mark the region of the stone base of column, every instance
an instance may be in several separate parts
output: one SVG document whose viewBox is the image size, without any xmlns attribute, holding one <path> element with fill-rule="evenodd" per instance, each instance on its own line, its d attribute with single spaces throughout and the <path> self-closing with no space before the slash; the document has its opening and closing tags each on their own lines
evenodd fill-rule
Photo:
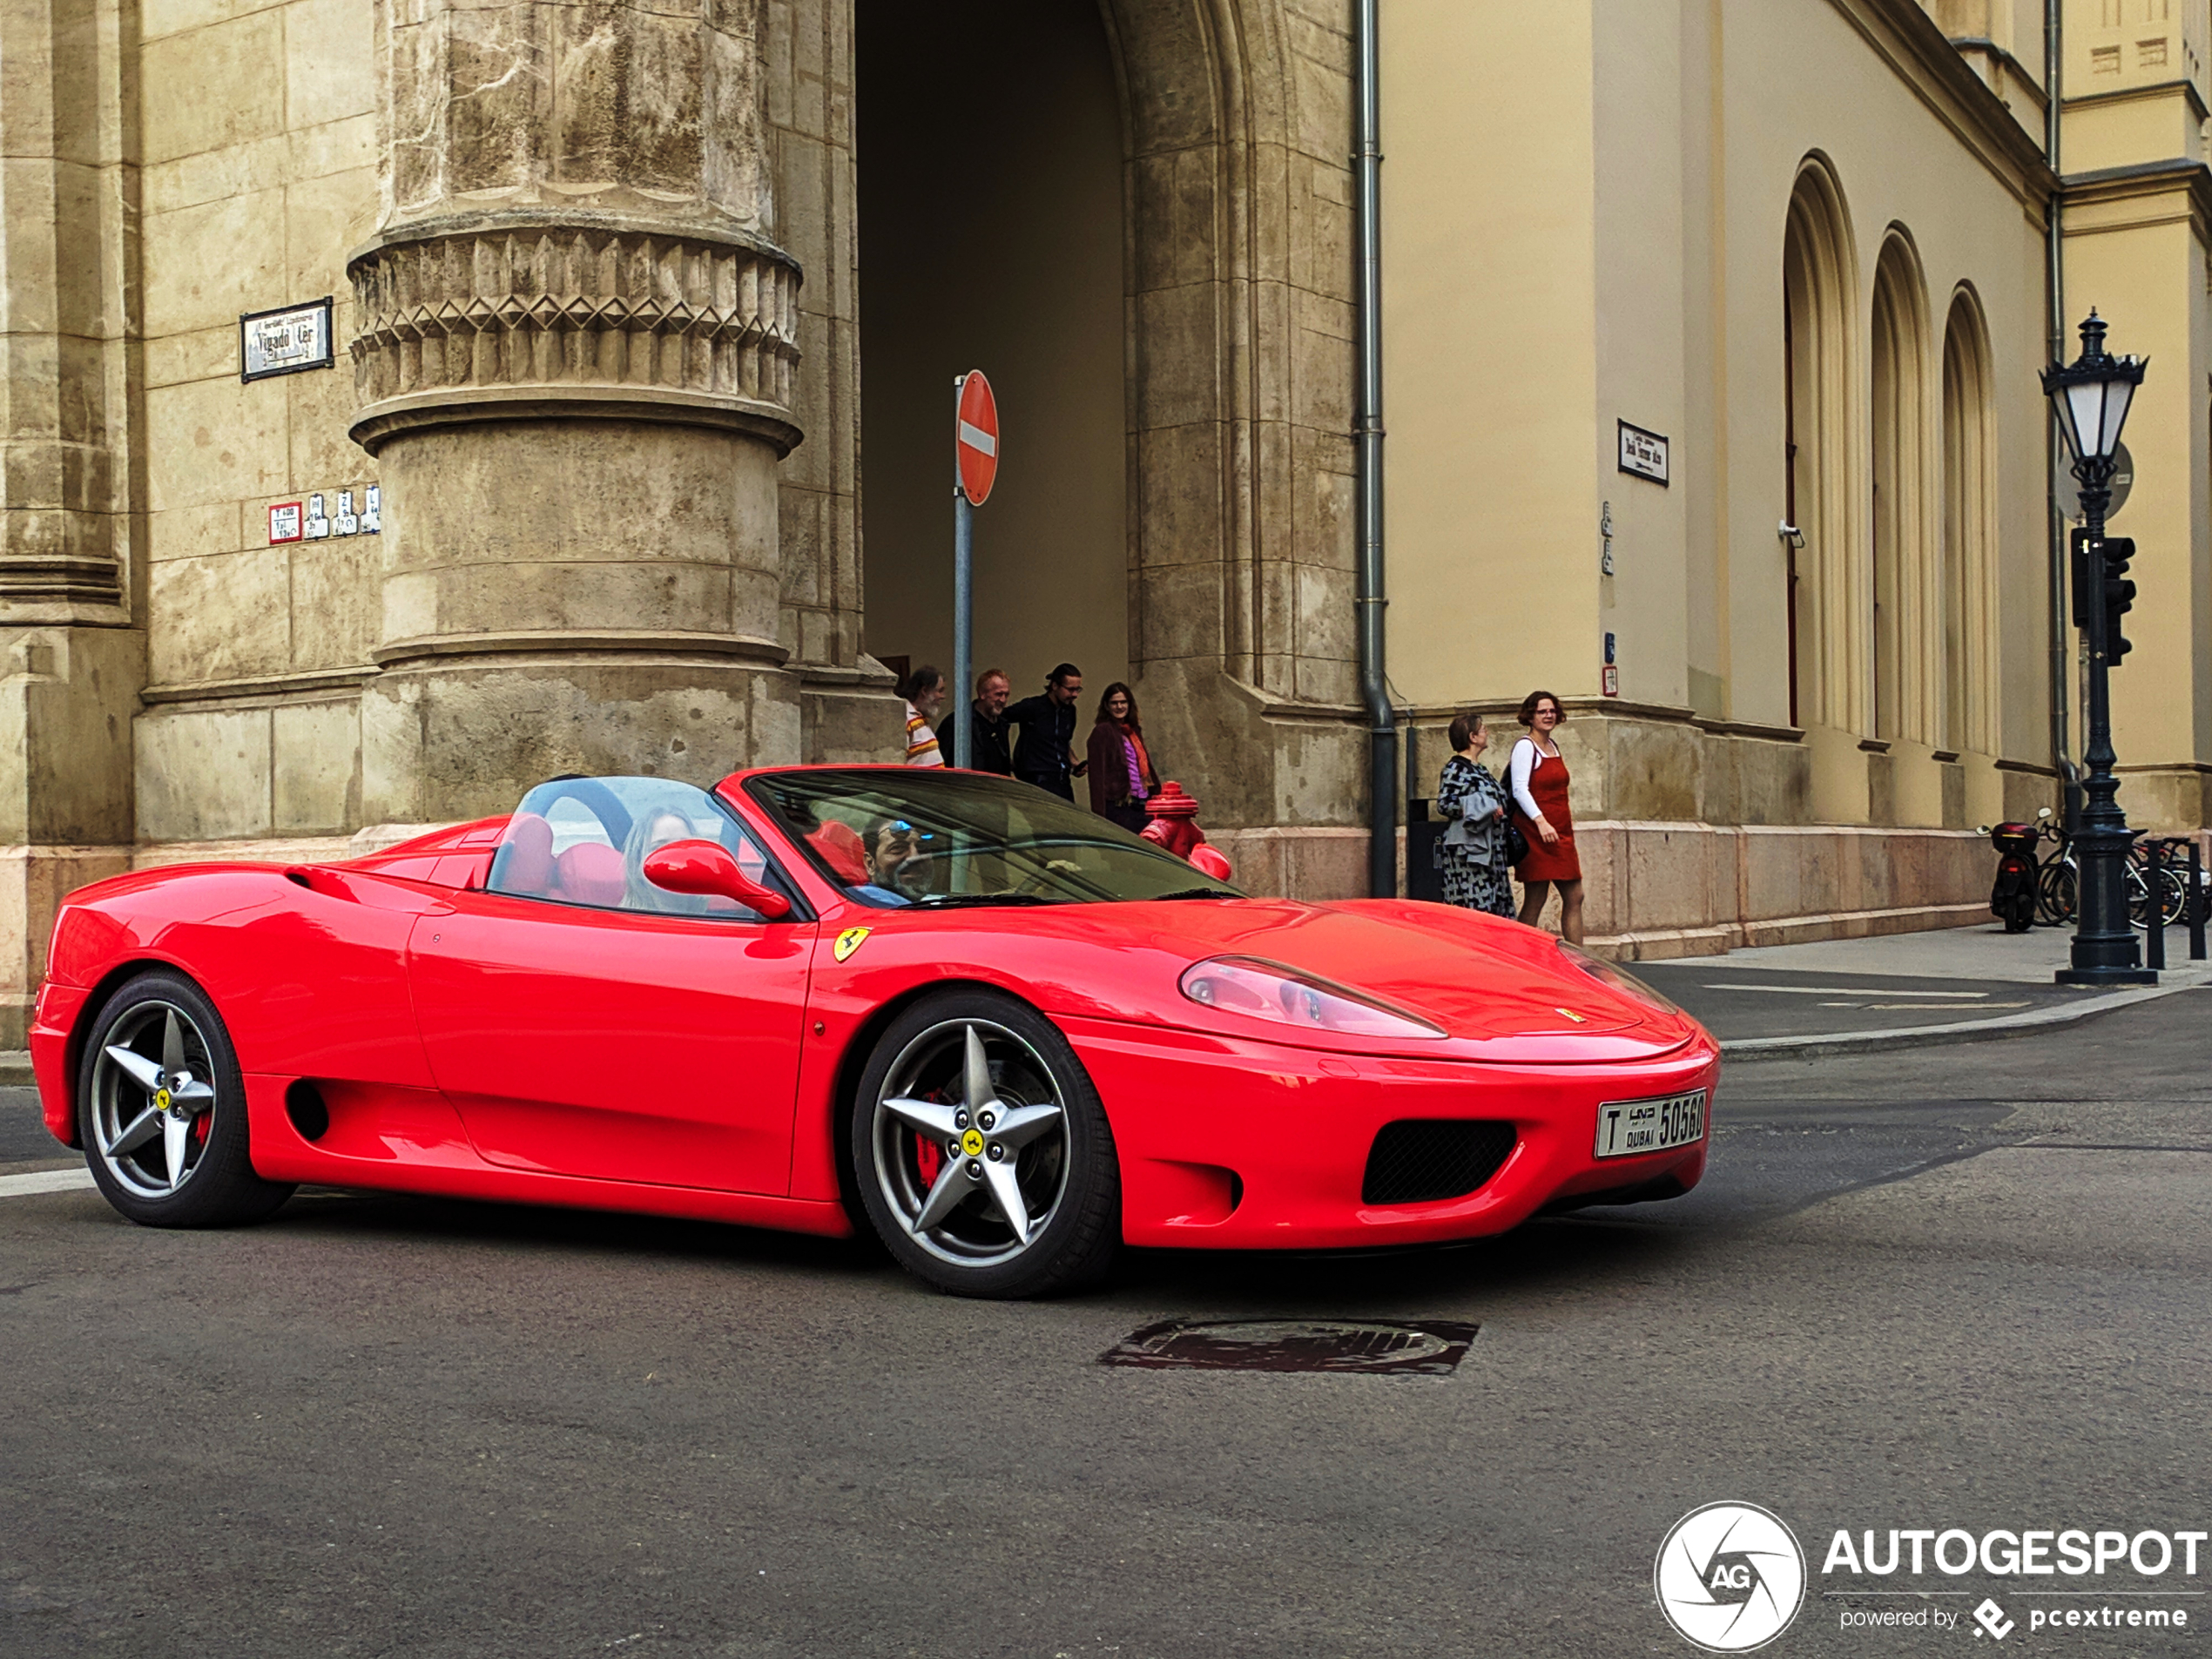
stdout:
<svg viewBox="0 0 2212 1659">
<path fill-rule="evenodd" d="M 667 654 L 682 643 L 664 634 L 625 641 L 617 636 L 510 637 L 502 654 L 418 661 L 388 669 L 363 688 L 363 818 L 374 823 L 464 819 L 510 811 L 529 787 L 563 773 L 661 775 L 707 786 L 744 765 L 795 763 L 800 757 L 801 721 L 798 684 L 772 661 Z M 780 657 L 780 649 L 760 642 L 760 655 Z"/>
<path fill-rule="evenodd" d="M 64 897 L 79 887 L 127 872 L 132 867 L 131 846 L 28 845 L 0 847 L 0 1051 L 24 1048 L 30 1012 L 43 975 L 54 918 Z"/>
</svg>

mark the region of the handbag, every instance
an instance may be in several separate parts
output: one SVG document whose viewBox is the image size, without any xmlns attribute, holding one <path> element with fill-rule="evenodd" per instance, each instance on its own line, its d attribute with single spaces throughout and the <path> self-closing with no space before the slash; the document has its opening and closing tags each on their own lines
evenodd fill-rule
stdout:
<svg viewBox="0 0 2212 1659">
<path fill-rule="evenodd" d="M 1530 850 L 1530 844 L 1527 837 L 1509 814 L 1504 820 L 1507 860 L 1509 866 L 1517 867 L 1527 857 Z"/>
</svg>

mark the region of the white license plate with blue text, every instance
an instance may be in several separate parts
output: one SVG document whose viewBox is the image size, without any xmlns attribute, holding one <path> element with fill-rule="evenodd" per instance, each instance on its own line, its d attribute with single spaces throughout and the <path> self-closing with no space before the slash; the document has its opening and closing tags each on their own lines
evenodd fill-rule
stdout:
<svg viewBox="0 0 2212 1659">
<path fill-rule="evenodd" d="M 1595 1155 L 1599 1159 L 1648 1154 L 1693 1143 L 1703 1138 L 1705 1131 L 1707 1090 L 1700 1089 L 1679 1095 L 1644 1100 L 1606 1103 L 1598 1108 Z"/>
</svg>

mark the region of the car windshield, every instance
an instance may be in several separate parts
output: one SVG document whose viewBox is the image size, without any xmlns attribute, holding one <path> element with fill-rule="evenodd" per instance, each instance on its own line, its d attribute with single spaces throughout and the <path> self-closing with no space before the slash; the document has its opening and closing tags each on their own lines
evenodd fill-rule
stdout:
<svg viewBox="0 0 2212 1659">
<path fill-rule="evenodd" d="M 644 879 L 644 860 L 655 849 L 678 840 L 701 839 L 717 842 L 731 852 L 748 877 L 776 885 L 762 855 L 724 804 L 689 783 L 645 777 L 571 778 L 541 784 L 523 797 L 503 833 L 485 887 L 489 893 L 602 908 L 759 920 L 752 912 L 729 900 L 665 892 Z"/>
<path fill-rule="evenodd" d="M 988 775 L 948 771 L 822 769 L 765 774 L 747 780 L 746 789 L 824 874 L 855 900 L 884 907 L 1121 901 L 1178 897 L 1239 897 L 1238 890 L 1207 876 L 1173 854 L 1041 789 Z"/>
</svg>

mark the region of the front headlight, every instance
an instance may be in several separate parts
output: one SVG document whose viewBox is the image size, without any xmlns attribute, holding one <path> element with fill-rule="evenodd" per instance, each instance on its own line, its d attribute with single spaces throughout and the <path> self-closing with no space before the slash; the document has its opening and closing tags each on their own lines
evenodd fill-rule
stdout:
<svg viewBox="0 0 2212 1659">
<path fill-rule="evenodd" d="M 1635 1001 L 1660 1012 L 1680 1015 L 1682 1010 L 1662 993 L 1606 960 L 1561 939 L 1557 942 L 1561 952 L 1576 967 L 1596 980 Z"/>
<path fill-rule="evenodd" d="M 1448 1034 L 1418 1016 L 1314 975 L 1260 959 L 1229 956 L 1202 962 L 1187 970 L 1179 981 L 1183 995 L 1204 1007 L 1278 1025 L 1352 1036 L 1440 1039 Z"/>
</svg>

